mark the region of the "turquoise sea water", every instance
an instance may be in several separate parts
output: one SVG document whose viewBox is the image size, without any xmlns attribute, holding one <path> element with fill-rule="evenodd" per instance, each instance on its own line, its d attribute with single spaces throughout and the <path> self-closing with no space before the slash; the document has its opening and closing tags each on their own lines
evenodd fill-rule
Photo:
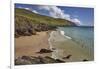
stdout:
<svg viewBox="0 0 100 69">
<path fill-rule="evenodd" d="M 65 35 L 71 37 L 73 41 L 80 45 L 81 46 L 86 49 L 92 54 L 94 53 L 94 28 L 92 27 L 59 27 L 59 29 L 65 32 Z"/>
</svg>

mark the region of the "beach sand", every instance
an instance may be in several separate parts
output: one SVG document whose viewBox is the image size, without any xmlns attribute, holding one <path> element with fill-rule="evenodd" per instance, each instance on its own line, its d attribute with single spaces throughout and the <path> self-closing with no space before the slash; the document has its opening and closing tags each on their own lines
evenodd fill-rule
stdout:
<svg viewBox="0 0 100 69">
<path fill-rule="evenodd" d="M 87 51 L 89 50 L 86 50 L 81 46 L 73 41 L 72 39 L 68 37 L 68 38 L 64 36 L 59 32 L 61 31 L 52 31 L 51 33 L 49 32 L 50 33 L 44 32 L 37 32 L 37 33 L 36 35 L 28 36 L 22 36 L 18 38 L 15 38 L 15 58 L 22 56 L 36 56 L 34 57 L 41 56 L 47 56 L 51 57 L 55 59 L 59 59 L 63 60 L 67 62 L 73 62 L 87 60 L 92 60 L 95 58 Z M 42 54 L 36 53 L 38 52 L 42 49 L 44 48 L 46 49 L 50 49 L 54 51 L 51 53 L 46 53 Z M 67 55 L 72 55 L 68 58 L 65 57 L 67 57 L 69 56 Z"/>
<path fill-rule="evenodd" d="M 22 56 L 50 56 L 50 53 L 44 54 L 40 54 L 36 52 L 39 52 L 42 48 L 49 49 L 49 45 L 48 41 L 49 35 L 47 32 L 47 31 L 43 32 L 37 32 L 37 34 L 36 35 L 28 36 L 22 36 L 18 38 L 15 38 L 15 58 Z"/>
<path fill-rule="evenodd" d="M 84 59 L 89 60 L 93 60 L 93 56 L 92 58 L 88 51 L 83 48 L 82 49 L 82 45 L 81 47 L 80 45 L 76 43 L 72 40 L 68 38 L 67 38 L 64 36 L 58 31 L 54 31 L 51 33 L 50 42 L 52 44 L 52 48 L 54 48 L 55 49 L 53 53 L 52 54 L 52 58 L 59 59 L 61 59 L 67 62 L 72 62 L 76 61 L 74 62 L 79 61 L 83 61 Z M 62 59 L 65 57 L 69 55 L 71 55 L 70 58 Z"/>
</svg>

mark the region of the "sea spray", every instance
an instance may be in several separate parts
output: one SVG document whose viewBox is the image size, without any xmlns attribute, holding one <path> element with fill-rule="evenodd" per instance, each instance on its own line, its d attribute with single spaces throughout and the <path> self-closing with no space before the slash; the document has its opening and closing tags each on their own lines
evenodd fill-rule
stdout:
<svg viewBox="0 0 100 69">
<path fill-rule="evenodd" d="M 61 35 L 62 35 L 68 39 L 73 39 L 71 37 L 67 36 L 66 36 L 64 31 L 60 30 Z"/>
<path fill-rule="evenodd" d="M 57 45 L 54 45 L 60 42 L 67 41 L 65 40 L 70 40 L 72 38 L 64 35 L 64 31 L 60 31 L 58 30 L 56 31 L 52 31 L 50 34 L 50 36 L 48 40 L 49 41 L 50 49 L 53 50 L 52 55 L 51 57 L 55 59 L 62 59 L 63 54 L 63 50 L 56 47 L 55 49 L 55 46 Z"/>
<path fill-rule="evenodd" d="M 50 34 L 50 36 L 48 40 L 51 51 L 52 49 L 52 45 L 50 41 L 51 37 L 51 36 L 54 31 L 53 30 Z"/>
<path fill-rule="evenodd" d="M 48 40 L 51 51 L 53 48 L 51 41 L 50 41 L 52 37 L 52 35 L 54 32 L 53 30 L 50 34 L 50 36 Z M 57 59 L 56 54 L 55 56 L 54 52 L 59 52 L 57 50 L 53 50 L 52 55 L 51 57 L 55 59 Z"/>
</svg>

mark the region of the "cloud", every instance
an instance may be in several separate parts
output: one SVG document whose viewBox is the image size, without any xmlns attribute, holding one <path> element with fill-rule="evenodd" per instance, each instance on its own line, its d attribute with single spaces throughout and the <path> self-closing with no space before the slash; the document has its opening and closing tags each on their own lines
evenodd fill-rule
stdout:
<svg viewBox="0 0 100 69">
<path fill-rule="evenodd" d="M 39 6 L 39 9 L 42 10 L 42 9 L 48 11 L 50 16 L 56 18 L 65 18 L 64 15 L 64 11 L 59 8 L 55 6 Z"/>
<path fill-rule="evenodd" d="M 37 7 L 41 10 L 45 10 L 48 11 L 50 16 L 56 18 L 60 18 L 64 19 L 69 20 L 71 19 L 69 14 L 64 13 L 64 10 L 62 10 L 56 6 L 39 6 Z"/>
<path fill-rule="evenodd" d="M 24 8 L 20 6 L 19 6 L 18 8 Z"/>
<path fill-rule="evenodd" d="M 37 14 L 40 14 L 35 10 L 33 10 L 31 11 Z"/>
<path fill-rule="evenodd" d="M 45 9 L 43 10 L 48 10 L 49 11 L 50 10 L 50 6 L 46 6 L 40 5 L 38 7 L 40 10 Z"/>
<path fill-rule="evenodd" d="M 44 10 L 48 11 L 50 16 L 56 18 L 60 18 L 68 20 L 73 22 L 78 25 L 81 25 L 81 21 L 77 18 L 76 17 L 72 18 L 71 19 L 71 15 L 63 12 L 65 11 L 56 6 L 39 6 L 38 7 L 40 10 Z"/>
<path fill-rule="evenodd" d="M 38 9 L 42 11 L 43 10 L 48 11 L 49 15 L 50 16 L 56 18 L 60 18 L 68 20 L 73 22 L 78 25 L 81 25 L 82 24 L 80 20 L 76 17 L 74 17 L 72 18 L 70 14 L 65 13 L 65 11 L 60 8 L 56 6 L 44 6 L 42 5 L 40 6 L 41 5 L 37 6 Z M 23 9 L 29 10 L 37 14 L 38 14 L 40 13 L 36 10 L 34 10 L 30 8 L 25 8 Z M 22 8 L 21 6 L 20 8 Z M 45 13 L 44 12 L 44 14 L 45 14 Z M 75 14 L 75 16 L 76 16 L 76 15 Z"/>
<path fill-rule="evenodd" d="M 64 15 L 64 19 L 71 21 L 71 16 L 68 14 L 64 14 L 63 17 Z"/>
<path fill-rule="evenodd" d="M 32 10 L 29 8 L 23 8 L 27 10 Z"/>
<path fill-rule="evenodd" d="M 25 9 L 33 12 L 38 14 L 39 13 L 35 10 L 31 10 L 33 9 L 29 8 L 17 7 L 20 8 Z"/>
<path fill-rule="evenodd" d="M 20 6 L 17 8 L 23 9 L 30 10 L 30 8 L 25 8 Z"/>
<path fill-rule="evenodd" d="M 82 24 L 80 20 L 76 18 L 75 18 L 71 20 L 73 21 L 71 22 L 73 22 L 78 25 L 81 25 Z"/>
</svg>

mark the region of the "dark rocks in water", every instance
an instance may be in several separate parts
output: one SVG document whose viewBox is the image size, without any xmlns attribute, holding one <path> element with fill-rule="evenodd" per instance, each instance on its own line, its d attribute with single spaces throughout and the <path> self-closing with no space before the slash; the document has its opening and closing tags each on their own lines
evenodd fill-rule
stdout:
<svg viewBox="0 0 100 69">
<path fill-rule="evenodd" d="M 17 57 L 19 58 L 15 59 L 15 65 L 20 65 L 33 64 L 42 64 L 55 63 L 63 63 L 66 62 L 59 59 L 55 59 L 48 56 L 43 57 L 41 56 L 36 57 L 30 56 L 23 56 L 21 57 Z"/>
<path fill-rule="evenodd" d="M 83 59 L 83 61 L 89 61 L 87 59 Z"/>
<path fill-rule="evenodd" d="M 65 57 L 62 58 L 64 59 L 68 59 L 73 55 L 69 55 Z"/>
<path fill-rule="evenodd" d="M 42 49 L 37 53 L 49 53 L 54 52 L 48 49 Z"/>
</svg>

